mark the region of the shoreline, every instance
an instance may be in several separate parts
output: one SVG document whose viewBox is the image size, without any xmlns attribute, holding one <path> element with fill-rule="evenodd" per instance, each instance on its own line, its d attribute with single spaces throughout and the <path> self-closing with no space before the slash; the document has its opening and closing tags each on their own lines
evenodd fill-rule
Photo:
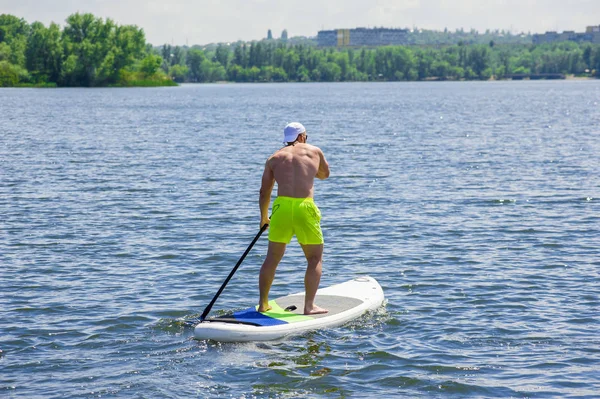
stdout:
<svg viewBox="0 0 600 399">
<path fill-rule="evenodd" d="M 262 84 L 275 84 L 298 83 L 302 84 L 321 83 L 413 83 L 424 82 L 422 83 L 437 82 L 508 82 L 531 81 L 598 81 L 600 78 L 585 76 L 566 75 L 561 79 L 529 79 L 531 78 L 519 79 L 504 78 L 498 79 L 493 77 L 485 80 L 472 79 L 474 80 L 459 79 L 461 80 L 429 78 L 422 80 L 398 81 L 379 80 L 373 81 L 338 81 L 300 82 L 296 81 L 280 82 L 243 82 L 227 81 L 205 82 L 184 82 L 172 84 L 154 84 L 124 85 L 94 86 L 95 87 L 73 86 L 58 86 L 55 84 L 40 84 L 38 85 L 28 84 L 0 87 L 0 89 L 54 89 L 77 88 L 99 89 L 106 88 L 141 88 L 164 87 L 179 87 L 183 85 L 205 85 L 209 84 L 218 85 L 243 84 L 243 85 Z"/>
</svg>

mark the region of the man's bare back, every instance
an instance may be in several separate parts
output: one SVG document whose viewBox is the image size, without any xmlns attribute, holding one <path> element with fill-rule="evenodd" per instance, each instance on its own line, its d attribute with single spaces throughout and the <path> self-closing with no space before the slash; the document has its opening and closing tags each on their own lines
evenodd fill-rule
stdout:
<svg viewBox="0 0 600 399">
<path fill-rule="evenodd" d="M 322 152 L 319 148 L 305 143 L 298 143 L 283 148 L 271 156 L 267 162 L 269 168 L 272 170 L 273 176 L 278 185 L 277 196 L 285 196 L 297 198 L 312 198 L 314 189 L 314 176 L 325 180 L 329 175 L 329 169 Z"/>
</svg>

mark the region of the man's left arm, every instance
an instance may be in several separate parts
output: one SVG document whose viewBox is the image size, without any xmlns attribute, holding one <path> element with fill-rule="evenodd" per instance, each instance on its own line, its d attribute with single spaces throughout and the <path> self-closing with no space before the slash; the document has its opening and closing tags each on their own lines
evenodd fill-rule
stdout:
<svg viewBox="0 0 600 399">
<path fill-rule="evenodd" d="M 319 157 L 319 167 L 317 172 L 316 177 L 322 180 L 326 179 L 329 177 L 330 173 L 329 165 L 325 158 L 324 154 L 323 154 L 322 150 L 318 149 Z"/>
</svg>

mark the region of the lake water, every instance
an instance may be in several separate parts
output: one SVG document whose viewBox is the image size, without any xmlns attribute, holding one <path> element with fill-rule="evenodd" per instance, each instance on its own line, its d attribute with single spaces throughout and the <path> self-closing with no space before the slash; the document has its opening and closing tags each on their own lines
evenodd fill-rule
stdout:
<svg viewBox="0 0 600 399">
<path fill-rule="evenodd" d="M 600 398 L 600 81 L 202 85 L 140 89 L 0 89 L 0 396 L 4 398 L 181 398 L 189 397 L 274 398 L 493 398 Z M 316 182 L 316 201 L 322 211 L 325 240 L 323 287 L 367 273 L 380 281 L 386 296 L 386 306 L 345 326 L 266 343 L 222 344 L 195 340 L 182 321 L 199 316 L 259 229 L 258 193 L 264 160 L 281 146 L 282 128 L 293 120 L 306 125 L 310 142 L 322 148 L 331 166 L 331 179 Z M 257 301 L 257 273 L 266 252 L 266 237 L 261 237 L 213 308 L 213 314 L 246 307 Z M 304 258 L 294 240 L 278 270 L 271 297 L 303 290 Z"/>
</svg>

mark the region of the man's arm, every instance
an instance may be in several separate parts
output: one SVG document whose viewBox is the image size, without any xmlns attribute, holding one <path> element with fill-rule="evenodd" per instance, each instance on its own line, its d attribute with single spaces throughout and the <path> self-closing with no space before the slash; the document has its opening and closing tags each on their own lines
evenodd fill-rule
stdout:
<svg viewBox="0 0 600 399">
<path fill-rule="evenodd" d="M 259 204 L 261 216 L 261 229 L 265 224 L 269 224 L 270 222 L 268 215 L 269 205 L 270 205 L 272 189 L 273 189 L 275 181 L 274 174 L 269 164 L 269 160 L 267 160 L 263 174 L 262 179 L 259 197 Z"/>
<path fill-rule="evenodd" d="M 322 150 L 318 149 L 319 156 L 320 160 L 318 172 L 317 171 L 316 177 L 322 180 L 323 180 L 329 177 L 330 173 L 329 165 L 325 158 L 324 154 L 323 154 Z"/>
</svg>

